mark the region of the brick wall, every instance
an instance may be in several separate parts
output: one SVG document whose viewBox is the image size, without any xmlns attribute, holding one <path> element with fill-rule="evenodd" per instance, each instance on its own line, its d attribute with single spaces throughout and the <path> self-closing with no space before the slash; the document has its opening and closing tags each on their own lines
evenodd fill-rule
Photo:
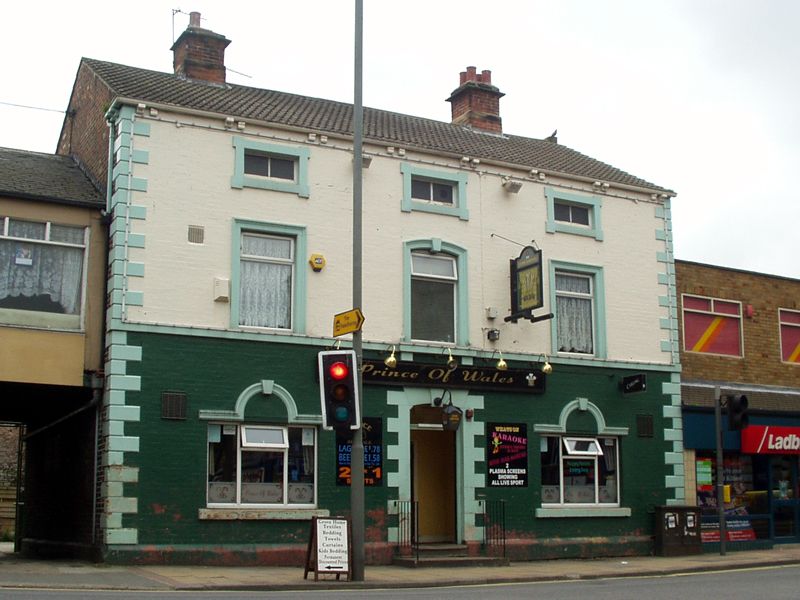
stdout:
<svg viewBox="0 0 800 600">
<path fill-rule="evenodd" d="M 683 349 L 683 336 L 681 330 L 681 346 L 682 380 L 723 381 L 741 383 L 800 388 L 800 364 L 788 364 L 781 361 L 780 332 L 778 317 L 779 308 L 800 310 L 800 280 L 676 260 L 676 277 L 680 325 L 682 331 L 682 294 L 691 294 L 741 302 L 743 313 L 742 321 L 744 357 L 742 358 L 687 352 Z M 753 307 L 752 317 L 748 317 L 746 309 L 748 305 Z"/>
<path fill-rule="evenodd" d="M 73 156 L 91 178 L 98 189 L 105 190 L 107 179 L 108 149 L 108 129 L 104 115 L 110 105 L 112 99 L 108 88 L 105 83 L 83 63 L 78 71 L 63 128 L 60 136 L 56 154 Z"/>
</svg>

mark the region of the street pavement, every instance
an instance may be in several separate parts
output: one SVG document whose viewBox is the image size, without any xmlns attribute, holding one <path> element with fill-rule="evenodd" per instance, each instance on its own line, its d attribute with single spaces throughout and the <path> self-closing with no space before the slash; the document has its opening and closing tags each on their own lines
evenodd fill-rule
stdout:
<svg viewBox="0 0 800 600">
<path fill-rule="evenodd" d="M 304 579 L 304 567 L 220 567 L 198 566 L 120 566 L 69 560 L 38 560 L 22 558 L 14 554 L 12 544 L 0 544 L 0 588 L 37 588 L 127 590 L 259 590 L 362 589 L 428 587 L 451 585 L 592 579 L 619 577 L 650 576 L 796 564 L 800 564 L 800 544 L 777 545 L 772 549 L 729 552 L 725 555 L 717 553 L 672 557 L 651 556 L 592 559 L 562 559 L 512 563 L 507 566 L 439 567 L 412 568 L 397 566 L 366 566 L 364 582 L 351 582 L 322 574 L 316 582 L 312 572 Z"/>
</svg>

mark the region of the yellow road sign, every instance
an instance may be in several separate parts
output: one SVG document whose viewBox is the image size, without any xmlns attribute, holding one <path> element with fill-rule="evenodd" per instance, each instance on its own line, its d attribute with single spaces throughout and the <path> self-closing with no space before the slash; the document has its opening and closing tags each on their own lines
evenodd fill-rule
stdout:
<svg viewBox="0 0 800 600">
<path fill-rule="evenodd" d="M 333 332 L 334 337 L 358 331 L 360 331 L 365 320 L 364 316 L 360 310 L 356 308 L 345 312 L 334 315 Z"/>
</svg>

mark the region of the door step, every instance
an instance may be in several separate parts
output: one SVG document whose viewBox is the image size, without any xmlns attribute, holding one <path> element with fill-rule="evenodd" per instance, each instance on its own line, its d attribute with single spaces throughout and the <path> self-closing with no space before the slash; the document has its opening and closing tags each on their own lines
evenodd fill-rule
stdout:
<svg viewBox="0 0 800 600">
<path fill-rule="evenodd" d="M 412 548 L 410 554 L 399 555 L 394 557 L 392 561 L 394 565 L 413 568 L 434 567 L 469 567 L 492 566 L 506 566 L 510 563 L 507 558 L 498 556 L 490 556 L 468 555 L 468 550 L 466 544 L 455 544 L 427 543 L 419 545 L 417 551 Z"/>
</svg>

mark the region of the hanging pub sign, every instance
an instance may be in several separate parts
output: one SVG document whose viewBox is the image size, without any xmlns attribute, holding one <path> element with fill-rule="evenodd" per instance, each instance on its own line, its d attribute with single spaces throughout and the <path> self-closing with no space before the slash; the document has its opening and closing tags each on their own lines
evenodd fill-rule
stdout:
<svg viewBox="0 0 800 600">
<path fill-rule="evenodd" d="M 426 364 L 399 362 L 393 367 L 389 367 L 381 360 L 373 360 L 364 358 L 362 364 L 362 380 L 365 385 L 370 384 L 396 386 L 413 386 L 511 392 L 516 393 L 539 394 L 545 393 L 546 375 L 539 369 L 508 369 L 500 372 L 494 365 L 483 367 L 467 365 L 460 365 L 451 369 L 444 364 Z"/>
<path fill-rule="evenodd" d="M 530 246 L 525 246 L 517 259 L 510 259 L 510 280 L 511 314 L 504 320 L 516 322 L 520 319 L 528 319 L 532 322 L 552 318 L 552 314 L 542 315 L 535 318 L 532 311 L 544 305 L 543 292 L 542 252 Z"/>
<path fill-rule="evenodd" d="M 382 418 L 367 417 L 362 420 L 362 438 L 364 449 L 364 486 L 382 486 Z M 336 449 L 337 459 L 336 482 L 337 486 L 351 486 L 352 471 L 351 467 L 352 447 L 352 430 L 336 433 Z"/>
<path fill-rule="evenodd" d="M 510 424 L 506 423 L 486 423 L 488 481 L 489 487 L 527 487 L 528 481 L 528 448 L 527 425 L 523 423 Z"/>
</svg>

